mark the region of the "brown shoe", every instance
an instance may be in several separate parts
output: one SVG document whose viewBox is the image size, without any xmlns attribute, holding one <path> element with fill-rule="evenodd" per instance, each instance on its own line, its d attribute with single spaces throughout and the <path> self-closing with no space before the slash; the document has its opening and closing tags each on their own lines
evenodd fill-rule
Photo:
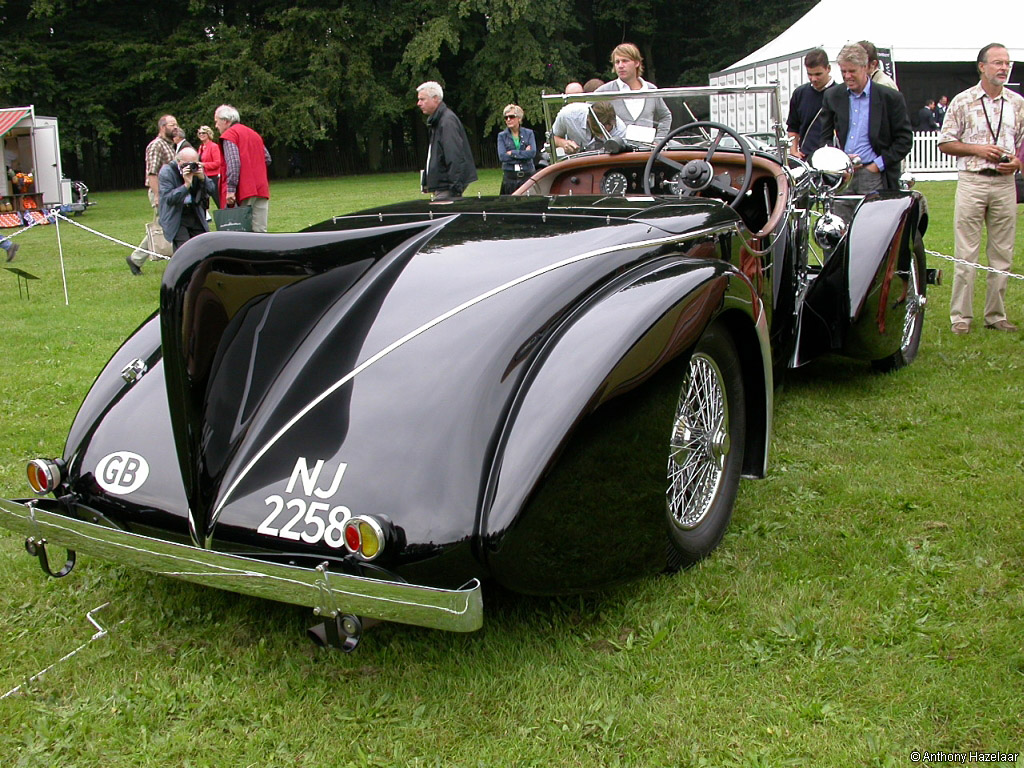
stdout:
<svg viewBox="0 0 1024 768">
<path fill-rule="evenodd" d="M 1000 320 L 990 324 L 986 324 L 986 329 L 1010 332 L 1014 332 L 1018 331 L 1018 327 L 1006 320 Z"/>
<path fill-rule="evenodd" d="M 964 321 L 959 321 L 952 324 L 951 330 L 954 334 L 958 335 L 962 335 L 970 333 L 970 324 Z"/>
</svg>

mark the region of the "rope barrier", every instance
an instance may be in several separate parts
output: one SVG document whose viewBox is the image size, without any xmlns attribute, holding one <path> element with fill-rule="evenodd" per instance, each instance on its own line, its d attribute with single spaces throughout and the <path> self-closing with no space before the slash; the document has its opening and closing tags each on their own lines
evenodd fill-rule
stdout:
<svg viewBox="0 0 1024 768">
<path fill-rule="evenodd" d="M 109 601 L 86 613 L 86 618 L 97 630 L 87 641 L 76 648 L 28 679 L 25 683 L 16 686 L 1 696 L 0 700 L 5 699 L 21 691 L 25 685 L 36 681 L 59 664 L 69 659 L 84 649 L 93 642 L 108 636 L 110 631 L 101 625 L 94 615 L 110 605 Z M 113 626 L 119 626 L 125 623 L 128 619 L 122 619 Z"/>
<path fill-rule="evenodd" d="M 23 227 L 17 231 L 9 234 L 0 234 L 0 239 L 6 239 L 10 240 L 35 226 L 36 226 L 40 223 L 34 220 L 31 223 Z"/>
<path fill-rule="evenodd" d="M 938 252 L 925 249 L 926 254 L 944 259 L 952 262 L 958 264 L 976 269 L 1006 276 L 1011 278 L 1024 280 L 1024 275 L 1014 273 L 998 269 L 985 265 L 946 255 Z"/>
<path fill-rule="evenodd" d="M 169 257 L 126 242 L 100 232 L 71 219 L 58 212 L 54 211 L 51 213 L 58 218 L 97 236 L 120 245 L 137 250 L 148 255 L 152 260 L 169 260 Z"/>
</svg>

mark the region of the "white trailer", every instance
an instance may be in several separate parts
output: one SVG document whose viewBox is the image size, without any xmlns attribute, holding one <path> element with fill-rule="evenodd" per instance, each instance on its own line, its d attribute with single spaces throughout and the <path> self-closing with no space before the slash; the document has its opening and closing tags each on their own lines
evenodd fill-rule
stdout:
<svg viewBox="0 0 1024 768">
<path fill-rule="evenodd" d="M 4 156 L 4 173 L 0 175 L 0 207 L 4 213 L 69 205 L 74 211 L 74 204 L 84 202 L 76 199 L 71 181 L 63 178 L 62 172 L 57 118 L 37 115 L 33 105 L 23 107 L 0 108 L 0 136 L 2 140 Z M 17 174 L 32 175 L 32 187 L 21 186 Z"/>
</svg>

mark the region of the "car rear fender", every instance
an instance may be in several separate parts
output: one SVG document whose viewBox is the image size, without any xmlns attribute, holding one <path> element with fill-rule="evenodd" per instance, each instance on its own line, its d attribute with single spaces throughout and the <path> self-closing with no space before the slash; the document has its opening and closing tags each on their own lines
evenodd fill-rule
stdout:
<svg viewBox="0 0 1024 768">
<path fill-rule="evenodd" d="M 744 363 L 748 386 L 748 437 L 746 474 L 763 475 L 769 431 L 772 389 L 770 357 L 764 313 L 750 282 L 725 261 L 709 260 L 680 262 L 676 260 L 646 266 L 642 274 L 632 274 L 570 317 L 538 357 L 511 409 L 499 442 L 483 508 L 481 532 L 486 547 L 498 544 L 504 532 L 516 524 L 518 515 L 585 422 L 588 430 L 605 415 L 634 432 L 627 442 L 650 432 L 661 478 L 655 480 L 658 494 L 663 496 L 664 454 L 683 370 L 694 345 L 711 322 L 724 321 L 734 335 Z M 628 456 L 607 457 L 607 473 L 615 474 L 634 462 Z M 625 454 L 635 453 L 632 446 L 618 444 Z M 662 513 L 663 502 L 657 503 L 655 512 Z M 597 428 L 603 439 L 611 433 Z"/>
</svg>

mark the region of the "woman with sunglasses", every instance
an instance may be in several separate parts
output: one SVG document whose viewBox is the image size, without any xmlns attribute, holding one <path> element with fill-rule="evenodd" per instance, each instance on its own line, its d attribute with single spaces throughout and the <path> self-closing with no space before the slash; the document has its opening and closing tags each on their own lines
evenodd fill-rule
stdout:
<svg viewBox="0 0 1024 768">
<path fill-rule="evenodd" d="M 537 150 L 533 130 L 521 126 L 521 122 L 524 115 L 522 108 L 515 104 L 508 104 L 503 111 L 506 128 L 499 135 L 497 141 L 497 151 L 503 170 L 503 177 L 500 194 L 505 195 L 510 194 L 523 184 L 535 171 L 534 158 Z"/>
<path fill-rule="evenodd" d="M 223 166 L 222 154 L 219 144 L 213 140 L 213 131 L 208 125 L 201 125 L 197 131 L 197 135 L 200 142 L 199 157 L 207 177 L 214 181 L 219 189 L 220 177 Z M 218 196 L 214 195 L 210 199 L 215 202 Z"/>
</svg>

